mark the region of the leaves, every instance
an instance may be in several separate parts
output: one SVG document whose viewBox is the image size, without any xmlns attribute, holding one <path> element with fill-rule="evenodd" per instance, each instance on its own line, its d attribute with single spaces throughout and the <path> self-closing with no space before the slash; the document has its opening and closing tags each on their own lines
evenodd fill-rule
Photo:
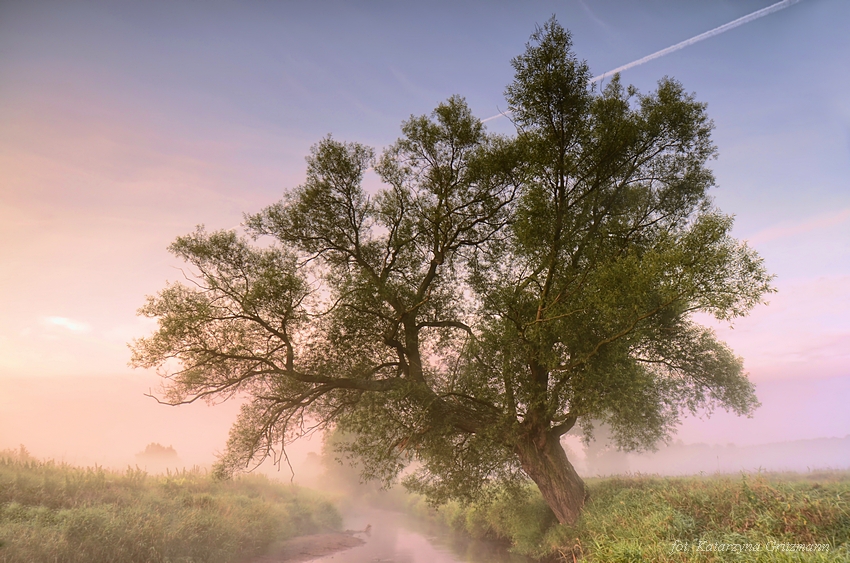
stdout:
<svg viewBox="0 0 850 563">
<path fill-rule="evenodd" d="M 165 368 L 167 401 L 174 403 L 244 393 L 247 399 L 221 464 L 226 472 L 281 451 L 289 442 L 317 428 L 338 426 L 352 435 L 344 447 L 361 458 L 365 475 L 391 482 L 411 462 L 417 467 L 408 484 L 438 500 L 478 495 L 488 480 L 512 481 L 520 475 L 519 454 L 556 439 L 577 424 L 590 431 L 595 420 L 606 422 L 623 448 L 645 448 L 670 435 L 681 412 L 720 406 L 745 415 L 758 405 L 740 359 L 689 316 L 699 310 L 728 321 L 746 314 L 772 287 L 759 255 L 730 236 L 732 220 L 713 207 L 708 192 L 715 181 L 706 163 L 716 155 L 706 108 L 674 80 L 665 78 L 647 95 L 614 79 L 600 92 L 592 87 L 588 67 L 572 53 L 570 35 L 553 19 L 535 32 L 524 54 L 514 59 L 515 79 L 505 92 L 518 130 L 514 138 L 490 135 L 460 96 L 451 97 L 428 116 L 412 117 L 401 125 L 402 137 L 378 156 L 371 147 L 324 138 L 310 151 L 305 184 L 287 192 L 282 201 L 245 218 L 249 234 L 274 241 L 261 247 L 231 232 L 198 232 L 176 240 L 170 250 L 191 264 L 190 285 L 172 284 L 147 302 L 139 313 L 159 320 L 159 331 L 134 343 L 134 365 Z M 372 166 L 384 187 L 367 191 L 362 178 Z"/>
</svg>

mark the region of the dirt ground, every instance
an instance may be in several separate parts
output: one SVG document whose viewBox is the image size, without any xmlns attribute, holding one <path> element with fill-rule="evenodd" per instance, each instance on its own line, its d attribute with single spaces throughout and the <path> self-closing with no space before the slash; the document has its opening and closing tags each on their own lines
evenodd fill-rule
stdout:
<svg viewBox="0 0 850 563">
<path fill-rule="evenodd" d="M 292 563 L 306 561 L 329 555 L 336 552 L 341 551 L 364 544 L 364 540 L 349 532 L 337 532 L 311 535 L 296 537 L 276 545 L 270 554 L 249 560 L 244 563 Z"/>
</svg>

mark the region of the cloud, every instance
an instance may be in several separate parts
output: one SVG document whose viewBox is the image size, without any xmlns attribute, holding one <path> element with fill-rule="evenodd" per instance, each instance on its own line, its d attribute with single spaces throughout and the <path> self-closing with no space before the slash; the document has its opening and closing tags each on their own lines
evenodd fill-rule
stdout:
<svg viewBox="0 0 850 563">
<path fill-rule="evenodd" d="M 74 332 L 81 333 L 89 332 L 91 328 L 88 324 L 64 317 L 54 316 L 44 318 L 44 323 L 48 325 L 60 327 Z"/>
<path fill-rule="evenodd" d="M 823 214 L 797 222 L 784 222 L 777 225 L 758 232 L 754 235 L 746 239 L 750 245 L 757 245 L 783 238 L 800 234 L 816 230 L 824 229 L 842 223 L 850 218 L 850 208 L 846 208 L 837 213 Z"/>
</svg>

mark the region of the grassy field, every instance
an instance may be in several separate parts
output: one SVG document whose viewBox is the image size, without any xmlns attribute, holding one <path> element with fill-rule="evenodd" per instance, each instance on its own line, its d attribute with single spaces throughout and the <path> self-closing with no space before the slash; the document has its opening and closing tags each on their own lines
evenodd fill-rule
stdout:
<svg viewBox="0 0 850 563">
<path fill-rule="evenodd" d="M 340 528 L 342 520 L 335 508 L 325 499 L 307 490 L 275 483 L 261 476 L 251 476 L 223 482 L 214 480 L 202 472 L 183 472 L 162 476 L 151 476 L 137 469 L 115 472 L 97 468 L 86 469 L 32 459 L 23 448 L 19 451 L 0 451 L 0 563 L 63 562 L 98 563 L 171 562 L 237 563 L 263 553 L 276 542 L 298 535 Z"/>
<path fill-rule="evenodd" d="M 682 478 L 639 476 L 589 480 L 590 500 L 577 527 L 559 526 L 533 486 L 513 494 L 497 493 L 488 502 L 464 506 L 453 502 L 434 512 L 421 497 L 390 493 L 390 504 L 436 519 L 476 537 L 491 537 L 511 542 L 515 551 L 538 558 L 592 563 L 683 562 L 850 562 L 850 472 L 824 471 L 801 474 L 770 473 Z M 340 516 L 327 500 L 308 490 L 277 484 L 257 475 L 220 483 L 197 471 L 153 477 L 135 469 L 115 473 L 98 468 L 83 469 L 34 459 L 22 451 L 0 451 L 0 563 L 35 562 L 180 562 L 239 563 L 268 550 L 274 543 L 297 535 L 340 528 Z"/>
<path fill-rule="evenodd" d="M 412 501 L 411 509 L 420 514 L 429 513 L 435 518 L 475 536 L 489 536 L 510 541 L 515 551 L 534 557 L 599 563 L 676 562 L 850 562 L 850 472 L 823 471 L 803 474 L 783 473 L 681 478 L 640 476 L 589 480 L 590 500 L 578 525 L 571 527 L 557 525 L 536 490 L 530 487 L 517 496 L 498 494 L 489 503 L 466 506 L 451 503 L 434 512 L 420 499 Z"/>
</svg>

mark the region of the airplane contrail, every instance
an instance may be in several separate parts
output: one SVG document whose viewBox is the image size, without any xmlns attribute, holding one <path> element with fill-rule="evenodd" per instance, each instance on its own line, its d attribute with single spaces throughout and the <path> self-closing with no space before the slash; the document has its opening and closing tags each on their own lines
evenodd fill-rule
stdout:
<svg viewBox="0 0 850 563">
<path fill-rule="evenodd" d="M 656 52 L 601 74 L 590 79 L 591 83 L 599 82 L 607 77 L 643 64 L 689 46 L 765 16 L 788 7 L 803 0 L 783 0 L 715 28 Z M 511 112 L 504 112 L 482 120 L 483 123 L 509 114 Z"/>
<path fill-rule="evenodd" d="M 616 73 L 638 66 L 689 46 L 765 16 L 795 4 L 803 0 L 783 0 L 720 26 L 644 57 L 606 72 L 590 79 L 591 83 L 597 82 Z"/>
</svg>

